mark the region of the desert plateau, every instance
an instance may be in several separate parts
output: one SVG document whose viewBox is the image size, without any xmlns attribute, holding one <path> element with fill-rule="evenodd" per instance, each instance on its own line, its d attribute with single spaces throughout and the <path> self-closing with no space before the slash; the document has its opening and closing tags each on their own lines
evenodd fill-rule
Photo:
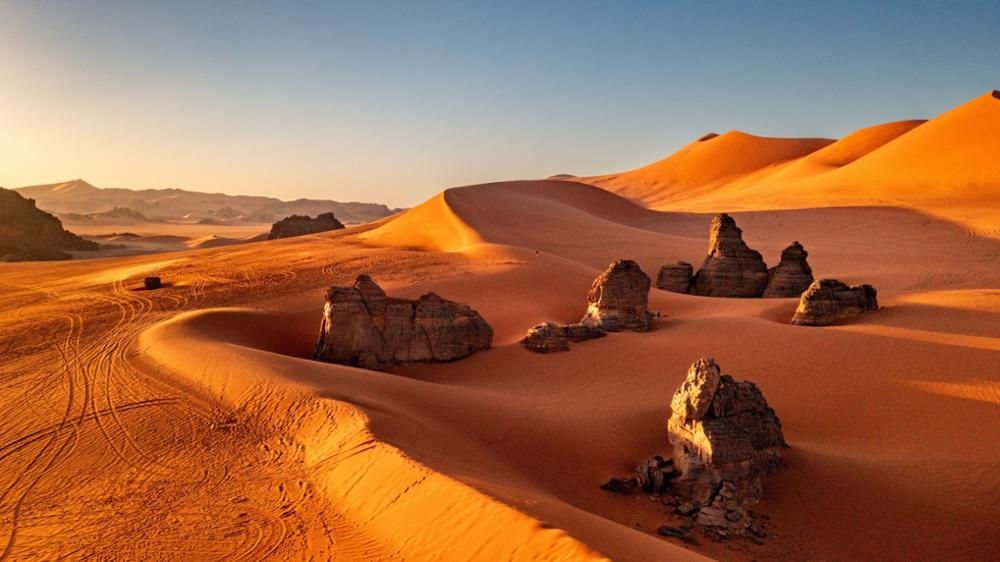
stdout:
<svg viewBox="0 0 1000 562">
<path fill-rule="evenodd" d="M 230 161 L 210 163 L 201 149 L 188 163 L 239 179 L 216 190 L 98 188 L 82 179 L 48 184 L 66 168 L 30 167 L 31 182 L 0 165 L 0 307 L 0 562 L 58 560 L 273 561 L 702 561 L 999 560 L 1000 547 L 1000 90 L 969 90 L 961 101 L 931 114 L 886 117 L 833 138 L 760 135 L 739 130 L 695 134 L 663 158 L 616 173 L 615 163 L 639 161 L 608 132 L 607 149 L 629 154 L 584 166 L 591 157 L 546 163 L 549 174 L 511 164 L 508 181 L 486 174 L 471 185 L 407 183 L 409 173 L 470 168 L 419 150 L 442 140 L 429 129 L 410 155 L 381 152 L 385 189 L 363 181 L 380 172 L 360 159 L 357 191 L 326 184 L 296 191 L 295 182 L 242 191 L 247 171 L 268 161 L 255 143 Z M 167 185 L 180 175 L 173 163 L 145 176 L 112 174 L 160 164 L 153 147 L 142 166 L 122 156 L 79 167 L 108 185 Z M 525 155 L 543 142 L 499 124 L 475 133 L 482 150 Z M 240 103 L 254 106 L 266 95 L 292 96 L 293 126 L 318 120 L 311 100 L 259 81 Z M 305 185 L 313 147 L 296 137 L 280 167 Z M 851 103 L 816 119 L 839 131 L 838 116 L 870 114 Z M 43 22 L 42 9 L 14 1 L 9 17 Z M 219 147 L 235 140 L 199 123 L 198 133 Z M 236 119 L 204 97 L 203 119 Z M 284 16 L 258 14 L 252 25 L 281 25 Z M 748 114 L 769 107 L 758 98 L 738 104 Z M 300 69 L 290 63 L 273 72 L 290 82 Z M 273 52 L 305 48 L 285 35 Z M 404 126 L 378 114 L 373 127 Z M 438 60 L 417 81 L 436 80 Z M 294 87 L 322 87 L 311 74 Z M 351 65 L 357 85 L 372 77 Z M 347 124 L 352 111 L 328 107 Z M 351 129 L 363 145 L 374 133 Z M 276 147 L 285 129 L 259 146 Z"/>
</svg>

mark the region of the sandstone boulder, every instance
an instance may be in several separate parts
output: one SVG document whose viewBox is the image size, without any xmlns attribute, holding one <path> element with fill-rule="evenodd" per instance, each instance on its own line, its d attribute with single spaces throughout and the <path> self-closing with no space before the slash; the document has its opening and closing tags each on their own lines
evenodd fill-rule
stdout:
<svg viewBox="0 0 1000 562">
<path fill-rule="evenodd" d="M 371 369 L 386 369 L 396 365 L 413 362 L 451 361 L 491 347 L 493 333 L 492 328 L 476 311 L 464 304 L 446 300 L 433 293 L 428 293 L 415 300 L 389 297 L 368 275 L 359 275 L 352 286 L 333 286 L 327 292 L 319 339 L 314 354 L 314 359 Z"/>
<path fill-rule="evenodd" d="M 588 295 L 588 310 L 579 323 L 584 326 L 613 332 L 625 330 L 644 331 L 649 330 L 651 318 L 655 316 L 648 311 L 648 295 L 651 284 L 650 278 L 644 273 L 636 262 L 629 260 L 620 260 L 611 264 L 608 269 L 595 279 Z"/>
<path fill-rule="evenodd" d="M 679 293 L 686 293 L 690 291 L 693 278 L 693 266 L 689 263 L 681 261 L 674 264 L 670 264 L 662 266 L 657 276 L 656 285 L 658 289 Z"/>
<path fill-rule="evenodd" d="M 726 214 L 720 214 L 713 219 L 710 231 L 708 255 L 693 281 L 692 293 L 703 296 L 726 297 L 761 297 L 768 283 L 768 272 L 767 267 L 760 253 L 748 247 L 742 238 L 742 230 L 736 226 L 735 220 Z"/>
<path fill-rule="evenodd" d="M 823 279 L 813 282 L 806 291 L 802 293 L 799 305 L 792 320 L 793 325 L 824 326 L 833 324 L 840 320 L 878 309 L 876 288 L 867 284 L 851 287 L 837 280 L 831 279 Z"/>
<path fill-rule="evenodd" d="M 671 400 L 671 414 L 668 424 L 668 438 L 673 447 L 673 462 L 680 475 L 675 484 L 681 495 L 703 505 L 710 505 L 723 482 L 729 482 L 735 487 L 737 499 L 742 503 L 752 503 L 760 497 L 760 477 L 780 469 L 782 448 L 786 447 L 779 420 L 757 387 L 750 381 L 738 381 L 727 375 L 723 375 L 714 360 L 702 358 L 695 362 L 690 368 L 686 379 Z"/>
<path fill-rule="evenodd" d="M 523 344 L 528 350 L 540 353 L 560 352 L 569 350 L 567 332 L 566 328 L 550 322 L 535 325 L 530 329 L 523 340 Z"/>
<path fill-rule="evenodd" d="M 572 342 L 577 343 L 592 339 L 600 338 L 607 335 L 606 331 L 598 327 L 585 325 L 578 323 L 570 324 L 565 327 L 568 339 Z"/>
<path fill-rule="evenodd" d="M 798 297 L 811 285 L 814 279 L 812 271 L 807 261 L 808 254 L 800 243 L 796 241 L 782 251 L 781 258 L 779 264 L 768 271 L 768 284 L 763 294 L 764 298 L 775 298 Z"/>
<path fill-rule="evenodd" d="M 273 224 L 267 240 L 286 238 L 346 228 L 335 216 L 332 212 L 319 214 L 316 218 L 300 215 L 292 215 L 284 218 Z"/>
</svg>

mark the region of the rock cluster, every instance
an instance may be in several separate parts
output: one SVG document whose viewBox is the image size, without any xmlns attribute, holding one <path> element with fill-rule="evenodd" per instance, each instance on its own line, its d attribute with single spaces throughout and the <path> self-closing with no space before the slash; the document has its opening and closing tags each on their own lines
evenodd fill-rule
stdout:
<svg viewBox="0 0 1000 562">
<path fill-rule="evenodd" d="M 864 284 L 852 287 L 833 279 L 822 279 L 812 283 L 802 295 L 798 307 L 792 320 L 792 324 L 810 326 L 824 326 L 833 324 L 842 319 L 878 309 L 876 289 L 870 285 Z"/>
<path fill-rule="evenodd" d="M 268 236 L 268 240 L 286 238 L 346 228 L 335 216 L 333 212 L 319 214 L 316 218 L 300 215 L 292 215 L 284 218 L 274 223 Z"/>
<path fill-rule="evenodd" d="M 693 280 L 692 291 L 695 295 L 722 297 L 761 297 L 768 283 L 768 272 L 767 267 L 760 253 L 748 247 L 742 238 L 742 231 L 728 214 L 720 214 L 713 219 L 710 231 L 708 255 Z"/>
<path fill-rule="evenodd" d="M 34 200 L 25 198 L 16 191 L 0 188 L 0 261 L 45 260 L 60 260 L 72 257 L 66 251 L 81 250 L 93 251 L 98 249 L 98 245 L 63 229 L 61 221 L 54 216 L 37 208 Z"/>
<path fill-rule="evenodd" d="M 399 364 L 414 362 L 451 361 L 491 347 L 493 329 L 476 311 L 464 304 L 446 300 L 434 293 L 428 293 L 415 300 L 389 297 L 368 275 L 359 275 L 352 286 L 333 286 L 327 292 L 319 338 L 313 357 L 318 360 L 372 369 L 384 370 Z"/>
<path fill-rule="evenodd" d="M 764 536 L 763 523 L 747 508 L 762 497 L 761 477 L 780 470 L 782 451 L 786 446 L 779 420 L 757 387 L 749 381 L 739 381 L 722 374 L 714 360 L 702 358 L 691 365 L 686 378 L 671 400 L 671 413 L 667 426 L 668 438 L 673 448 L 672 460 L 654 457 L 638 465 L 634 477 L 629 479 L 612 478 L 601 488 L 627 495 L 638 489 L 661 496 L 663 503 L 672 506 L 674 513 L 689 519 L 683 527 L 662 526 L 658 533 L 692 541 L 691 529 L 696 527 L 708 536 L 718 539 L 747 534 L 758 538 Z"/>
<path fill-rule="evenodd" d="M 693 277 L 693 266 L 687 262 L 679 261 L 679 262 L 662 266 L 657 276 L 656 285 L 658 289 L 679 293 L 687 293 L 690 291 Z"/>
<path fill-rule="evenodd" d="M 762 296 L 766 298 L 777 298 L 798 297 L 811 285 L 814 279 L 811 268 L 806 260 L 808 253 L 799 242 L 796 241 L 782 251 L 781 258 L 778 265 L 768 270 L 768 283 Z"/>
<path fill-rule="evenodd" d="M 726 214 L 714 216 L 711 227 L 708 254 L 698 272 L 694 273 L 691 265 L 685 261 L 662 266 L 656 281 L 657 288 L 673 292 L 719 297 L 778 298 L 799 296 L 813 281 L 812 271 L 806 259 L 808 254 L 799 242 L 795 242 L 782 252 L 780 263 L 769 270 L 760 253 L 748 247 L 742 238 L 742 231 L 736 224 L 733 218 Z"/>
<path fill-rule="evenodd" d="M 531 351 L 542 353 L 560 352 L 569 350 L 569 342 L 566 327 L 560 326 L 551 322 L 545 322 L 531 327 L 523 341 L 524 346 Z"/>
<path fill-rule="evenodd" d="M 588 310 L 580 322 L 582 326 L 600 329 L 613 332 L 625 330 L 645 331 L 649 329 L 651 319 L 656 316 L 648 311 L 648 295 L 651 285 L 650 279 L 641 269 L 637 263 L 631 260 L 620 260 L 613 263 L 600 275 L 594 281 L 588 295 Z"/>
</svg>

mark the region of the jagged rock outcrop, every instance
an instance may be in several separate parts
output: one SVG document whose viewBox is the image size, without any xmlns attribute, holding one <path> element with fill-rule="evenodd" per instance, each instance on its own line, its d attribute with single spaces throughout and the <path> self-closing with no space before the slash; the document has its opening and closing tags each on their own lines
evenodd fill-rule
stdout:
<svg viewBox="0 0 1000 562">
<path fill-rule="evenodd" d="M 99 249 L 95 242 L 85 240 L 74 234 L 63 229 L 61 221 L 54 216 L 37 208 L 34 200 L 25 198 L 15 191 L 0 188 L 0 261 L 45 260 L 62 260 L 71 258 L 67 251 L 79 250 L 94 251 Z"/>
<path fill-rule="evenodd" d="M 744 507 L 759 500 L 762 494 L 761 477 L 781 469 L 782 449 L 788 446 L 783 437 L 780 421 L 753 382 L 736 380 L 728 375 L 723 375 L 714 360 L 702 358 L 695 362 L 690 368 L 686 379 L 671 400 L 671 416 L 668 422 L 668 438 L 673 447 L 674 466 L 680 474 L 671 483 L 672 490 L 681 498 L 698 508 L 696 524 L 722 536 L 743 533 L 750 526 L 750 518 Z"/>
<path fill-rule="evenodd" d="M 319 214 L 316 218 L 299 215 L 291 215 L 274 223 L 268 236 L 268 240 L 286 238 L 346 228 L 335 216 L 332 212 Z"/>
<path fill-rule="evenodd" d="M 811 285 L 814 280 L 811 268 L 807 261 L 808 253 L 799 242 L 796 241 L 782 251 L 781 258 L 778 265 L 768 270 L 768 284 L 763 294 L 764 298 L 775 298 L 798 297 Z"/>
<path fill-rule="evenodd" d="M 415 300 L 390 297 L 367 275 L 359 275 L 352 286 L 333 286 L 327 292 L 319 339 L 313 357 L 318 360 L 372 369 L 383 370 L 402 363 L 455 360 L 491 347 L 493 329 L 475 310 L 464 304 L 446 300 L 434 293 L 428 293 Z"/>
<path fill-rule="evenodd" d="M 662 266 L 657 276 L 656 285 L 658 289 L 679 293 L 686 293 L 690 291 L 693 279 L 693 266 L 687 262 L 679 261 L 679 262 Z"/>
<path fill-rule="evenodd" d="M 726 214 L 720 214 L 713 219 L 710 232 L 708 255 L 694 278 L 691 292 L 698 295 L 720 297 L 761 297 L 768 283 L 768 272 L 767 267 L 760 253 L 748 247 L 742 238 L 742 230 L 736 226 L 735 220 Z"/>
<path fill-rule="evenodd" d="M 837 280 L 831 279 L 821 279 L 812 283 L 802 295 L 798 307 L 792 320 L 793 325 L 824 326 L 833 324 L 843 319 L 878 309 L 876 288 L 867 284 L 851 287 Z"/>
<path fill-rule="evenodd" d="M 539 353 L 546 353 L 568 351 L 569 349 L 567 332 L 566 328 L 550 322 L 535 325 L 529 329 L 527 335 L 523 340 L 523 344 L 528 350 Z"/>
<path fill-rule="evenodd" d="M 620 260 L 611 264 L 608 269 L 595 279 L 588 295 L 588 310 L 579 323 L 585 326 L 614 332 L 624 330 L 645 331 L 649 329 L 651 320 L 655 315 L 648 311 L 648 295 L 651 284 L 650 278 L 644 273 L 636 262 L 629 260 Z"/>
</svg>

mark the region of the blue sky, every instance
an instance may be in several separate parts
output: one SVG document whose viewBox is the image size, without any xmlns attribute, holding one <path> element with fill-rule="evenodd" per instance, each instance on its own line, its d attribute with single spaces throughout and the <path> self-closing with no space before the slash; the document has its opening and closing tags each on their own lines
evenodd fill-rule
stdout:
<svg viewBox="0 0 1000 562">
<path fill-rule="evenodd" d="M 413 205 L 449 186 L 560 173 L 593 174 L 626 170 L 662 157 L 708 131 L 740 130 L 770 136 L 841 136 L 857 128 L 893 120 L 933 116 L 1000 85 L 1000 3 L 950 2 L 410 2 L 69 2 L 0 0 L 0 185 L 10 187 L 82 177 L 99 186 L 168 187 L 265 195 L 382 201 L 395 206 Z"/>
</svg>

